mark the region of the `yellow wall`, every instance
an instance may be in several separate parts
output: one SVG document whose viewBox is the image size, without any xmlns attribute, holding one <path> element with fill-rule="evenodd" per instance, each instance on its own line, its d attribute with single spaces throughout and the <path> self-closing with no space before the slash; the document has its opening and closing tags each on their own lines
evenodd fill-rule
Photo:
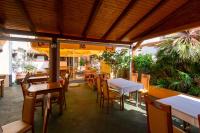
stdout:
<svg viewBox="0 0 200 133">
<path fill-rule="evenodd" d="M 155 86 L 151 86 L 150 85 L 148 94 L 154 97 L 159 98 L 166 98 L 171 96 L 175 96 L 181 94 L 180 92 L 175 91 L 163 88 L 159 88 Z"/>
<path fill-rule="evenodd" d="M 101 61 L 100 63 L 101 67 L 100 68 L 101 72 L 107 73 L 111 73 L 111 68 L 107 63 L 106 65 L 104 61 Z"/>
</svg>

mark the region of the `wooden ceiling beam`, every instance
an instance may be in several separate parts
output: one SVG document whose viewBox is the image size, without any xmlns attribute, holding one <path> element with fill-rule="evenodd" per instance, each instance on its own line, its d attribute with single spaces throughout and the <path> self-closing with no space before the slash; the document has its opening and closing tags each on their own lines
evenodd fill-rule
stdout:
<svg viewBox="0 0 200 133">
<path fill-rule="evenodd" d="M 131 45 L 132 43 L 133 42 L 123 41 L 107 40 L 99 39 L 89 38 L 79 37 L 66 35 L 58 34 L 47 33 L 41 32 L 34 32 L 28 31 L 18 30 L 10 29 L 0 28 L 0 33 L 13 34 L 25 35 L 32 36 L 48 37 L 52 38 L 53 37 L 64 39 L 76 40 L 90 42 L 103 43 L 114 44 L 118 44 Z"/>
<path fill-rule="evenodd" d="M 136 51 L 135 50 L 140 47 L 143 42 L 144 41 L 138 41 L 134 47 L 133 45 L 132 51 Z"/>
<path fill-rule="evenodd" d="M 56 8 L 57 20 L 57 24 L 58 32 L 59 30 L 60 34 L 63 34 L 64 30 L 64 21 L 63 23 L 64 19 L 63 16 L 64 18 L 63 10 L 64 6 L 63 8 L 63 0 L 56 0 Z"/>
<path fill-rule="evenodd" d="M 131 0 L 124 10 L 123 11 L 118 17 L 115 21 L 111 26 L 105 33 L 102 37 L 102 39 L 108 38 L 107 37 L 114 29 L 121 21 L 128 13 L 133 7 L 138 0 Z"/>
<path fill-rule="evenodd" d="M 27 9 L 23 0 L 15 0 L 17 4 L 19 9 L 20 9 L 20 11 L 23 15 L 25 19 L 26 23 L 27 22 L 29 29 L 33 32 L 37 31 L 36 30 L 35 26 L 33 22 Z"/>
<path fill-rule="evenodd" d="M 125 33 L 120 36 L 117 40 L 121 40 L 130 32 L 140 24 L 142 23 L 149 17 L 153 14 L 159 9 L 167 2 L 170 0 L 162 0 L 157 4 L 146 14 L 138 21 L 133 25 L 132 24 L 131 28 L 128 29 Z"/>
<path fill-rule="evenodd" d="M 85 26 L 83 31 L 82 34 L 83 37 L 86 37 L 90 28 L 93 23 L 98 12 L 103 2 L 103 0 L 95 0 L 94 4 L 93 5 L 92 9 L 90 13 L 90 15 Z"/>
<path fill-rule="evenodd" d="M 179 12 L 183 10 L 185 10 L 185 6 L 187 6 L 187 4 L 191 1 L 189 1 L 187 2 L 178 8 L 167 16 L 157 23 L 152 26 L 146 31 L 131 39 L 131 40 L 135 42 L 139 40 L 142 40 L 151 38 L 154 36 L 149 36 L 151 33 L 155 31 L 155 30 L 166 22 L 172 17 Z M 175 28 L 173 31 L 170 32 L 172 32 L 176 30 Z M 165 34 L 160 34 L 160 36 L 163 35 Z"/>
</svg>

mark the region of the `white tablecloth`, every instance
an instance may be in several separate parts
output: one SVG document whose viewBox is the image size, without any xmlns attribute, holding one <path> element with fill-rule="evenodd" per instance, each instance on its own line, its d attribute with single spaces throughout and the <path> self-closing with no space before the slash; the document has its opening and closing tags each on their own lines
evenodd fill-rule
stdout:
<svg viewBox="0 0 200 133">
<path fill-rule="evenodd" d="M 198 114 L 200 114 L 200 99 L 199 99 L 192 97 L 184 95 L 181 94 L 181 95 L 174 96 L 158 100 L 160 102 L 166 104 L 171 105 L 172 109 L 172 115 L 173 115 L 189 123 L 194 126 L 199 127 L 198 120 Z"/>
<path fill-rule="evenodd" d="M 122 94 L 132 92 L 137 91 L 144 88 L 143 84 L 127 80 L 121 78 L 117 78 L 115 79 L 109 79 L 108 81 L 108 85 L 113 88 L 120 92 Z"/>
</svg>

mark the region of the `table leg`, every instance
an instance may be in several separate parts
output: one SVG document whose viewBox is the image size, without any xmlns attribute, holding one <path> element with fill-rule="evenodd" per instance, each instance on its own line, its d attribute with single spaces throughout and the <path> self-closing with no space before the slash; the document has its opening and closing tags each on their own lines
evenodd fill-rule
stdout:
<svg viewBox="0 0 200 133">
<path fill-rule="evenodd" d="M 122 94 L 122 112 L 124 109 L 124 94 Z"/>
<path fill-rule="evenodd" d="M 136 91 L 136 107 L 138 107 L 138 91 Z"/>
<path fill-rule="evenodd" d="M 188 123 L 184 121 L 183 122 L 183 126 L 184 130 L 186 133 L 190 133 L 191 127 L 192 126 Z"/>
<path fill-rule="evenodd" d="M 62 93 L 62 89 L 60 89 L 59 94 L 60 92 L 59 96 L 60 106 L 60 114 L 64 113 L 63 112 L 63 102 Z"/>
<path fill-rule="evenodd" d="M 3 86 L 3 81 L 1 81 L 1 87 L 0 85 L 1 91 L 1 97 L 3 97 L 3 92 L 4 94 L 3 89 L 4 89 Z"/>
</svg>

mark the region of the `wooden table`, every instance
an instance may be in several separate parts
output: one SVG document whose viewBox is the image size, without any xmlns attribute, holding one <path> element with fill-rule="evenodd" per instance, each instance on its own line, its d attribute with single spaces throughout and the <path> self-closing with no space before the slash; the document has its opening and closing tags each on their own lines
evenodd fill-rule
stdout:
<svg viewBox="0 0 200 133">
<path fill-rule="evenodd" d="M 49 78 L 49 76 L 32 76 L 34 77 L 29 77 L 28 80 L 29 83 L 34 83 L 43 82 L 47 82 Z"/>
<path fill-rule="evenodd" d="M 136 90 L 136 105 L 138 108 L 138 90 L 139 90 L 144 88 L 143 84 L 135 82 L 120 78 L 115 78 L 117 79 L 112 79 L 108 80 L 108 85 L 112 88 L 118 91 L 122 96 L 122 100 L 123 100 L 125 99 L 124 98 L 124 94 L 126 93 L 135 92 Z M 122 109 L 124 109 L 124 106 L 123 101 L 122 102 Z"/>
<path fill-rule="evenodd" d="M 63 111 L 62 104 L 63 106 L 62 101 L 62 92 L 63 94 L 62 88 L 62 84 L 61 86 L 60 82 L 50 82 L 52 83 L 47 83 L 32 85 L 28 88 L 28 91 L 31 93 L 36 92 L 37 95 L 42 94 L 46 94 L 55 92 L 59 92 L 60 96 L 59 95 L 60 99 L 59 97 L 60 103 L 60 113 L 62 114 Z"/>
<path fill-rule="evenodd" d="M 172 109 L 172 115 L 177 117 L 190 124 L 194 126 L 199 127 L 198 120 L 198 114 L 200 114 L 200 99 L 192 97 L 185 95 L 181 94 L 179 95 L 170 97 L 157 100 L 157 101 L 162 103 L 164 104 L 171 105 Z"/>
<path fill-rule="evenodd" d="M 0 87 L 1 97 L 5 96 L 4 95 L 4 79 L 0 79 Z"/>
</svg>

